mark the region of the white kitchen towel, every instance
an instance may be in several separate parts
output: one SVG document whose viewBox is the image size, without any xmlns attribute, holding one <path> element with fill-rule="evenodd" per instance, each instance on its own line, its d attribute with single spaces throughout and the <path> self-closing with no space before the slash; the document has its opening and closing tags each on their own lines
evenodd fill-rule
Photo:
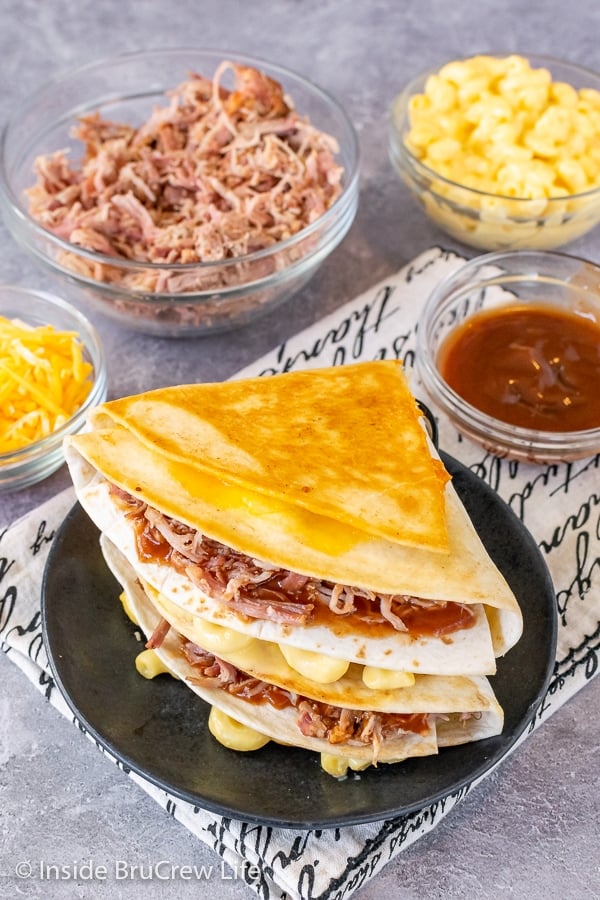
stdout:
<svg viewBox="0 0 600 900">
<path fill-rule="evenodd" d="M 461 437 L 434 407 L 439 420 L 439 447 L 465 464 L 505 499 L 535 538 L 550 569 L 557 595 L 558 635 L 556 663 L 549 689 L 532 723 L 518 743 L 597 673 L 600 638 L 600 455 L 568 464 L 534 465 L 500 459 Z M 221 817 L 170 796 L 136 774 L 127 772 L 143 789 L 243 876 L 260 897 L 288 900 L 348 898 L 402 850 L 434 827 L 474 786 L 476 782 L 417 812 L 364 825 L 304 831 L 258 825 Z M 433 286 L 463 262 L 458 255 L 434 247 L 397 273 L 280 346 L 239 375 L 263 374 L 377 358 L 403 358 L 409 366 L 414 359 L 415 333 L 422 308 Z M 46 557 L 55 533 L 75 500 L 70 488 L 0 533 L 0 644 L 9 657 L 63 714 L 80 726 L 54 684 L 42 639 L 40 617 L 40 592 Z"/>
</svg>

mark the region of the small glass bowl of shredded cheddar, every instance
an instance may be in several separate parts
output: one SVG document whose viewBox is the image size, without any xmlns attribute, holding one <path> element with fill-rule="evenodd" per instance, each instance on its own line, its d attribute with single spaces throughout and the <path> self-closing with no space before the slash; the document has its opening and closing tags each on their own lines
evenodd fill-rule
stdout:
<svg viewBox="0 0 600 900">
<path fill-rule="evenodd" d="M 103 350 L 96 330 L 86 318 L 68 303 L 48 293 L 10 285 L 0 285 L 0 493 L 29 486 L 49 476 L 63 463 L 62 441 L 65 435 L 79 431 L 85 423 L 87 411 L 106 398 L 106 368 Z"/>
<path fill-rule="evenodd" d="M 577 66 L 545 57 L 480 55 L 450 62 L 415 79 L 393 101 L 390 132 L 390 157 L 398 173 L 433 222 L 460 242 L 484 250 L 557 248 L 582 236 L 600 222 L 600 75 Z"/>
</svg>

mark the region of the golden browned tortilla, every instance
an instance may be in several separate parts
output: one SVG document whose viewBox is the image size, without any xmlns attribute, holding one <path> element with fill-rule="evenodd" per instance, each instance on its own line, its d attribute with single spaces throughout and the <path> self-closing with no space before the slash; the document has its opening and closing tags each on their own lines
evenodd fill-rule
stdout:
<svg viewBox="0 0 600 900">
<path fill-rule="evenodd" d="M 162 389 L 104 404 L 91 419 L 93 427 L 101 427 L 104 421 L 125 427 L 140 443 L 166 460 L 181 463 L 244 490 L 292 505 L 390 541 L 444 551 L 448 546 L 444 501 L 445 469 L 429 452 L 420 414 L 398 361 L 382 361 L 211 384 L 189 385 Z"/>
<path fill-rule="evenodd" d="M 496 656 L 504 654 L 521 636 L 522 618 L 515 596 L 483 546 L 440 461 L 430 447 L 398 363 L 376 362 L 344 367 L 220 384 L 170 388 L 102 405 L 90 416 L 91 431 L 67 439 L 65 450 L 78 497 L 96 524 L 122 551 L 141 578 L 182 609 L 239 632 L 330 656 L 404 671 L 433 674 L 493 674 Z M 205 583 L 159 560 L 138 558 L 134 525 L 112 493 L 112 484 L 158 512 L 257 562 L 258 567 L 277 567 L 371 596 L 412 597 L 435 604 L 458 603 L 475 608 L 470 626 L 446 635 L 414 635 L 390 627 L 388 631 L 347 627 L 343 615 L 334 621 L 294 624 L 267 613 L 250 619 L 234 602 L 223 603 Z M 385 518 L 394 540 L 381 536 L 382 518 L 366 501 L 376 493 L 390 500 Z M 297 443 L 302 425 L 320 441 L 320 452 Z M 431 546 L 415 546 L 416 534 L 432 533 Z M 381 439 L 368 445 L 372 425 Z M 423 520 L 413 512 L 425 505 Z"/>
<path fill-rule="evenodd" d="M 65 453 L 79 500 L 101 532 L 105 555 L 135 603 L 141 626 L 166 665 L 216 708 L 244 726 L 276 740 L 363 762 L 394 761 L 499 732 L 503 716 L 486 676 L 495 673 L 497 656 L 504 654 L 522 634 L 522 616 L 515 596 L 485 549 L 428 437 L 399 362 L 380 361 L 267 377 L 167 388 L 103 404 L 90 414 L 88 431 L 65 440 Z M 215 654 L 225 677 L 256 680 L 265 698 L 271 686 L 301 700 L 276 709 L 270 702 L 252 703 L 198 674 L 179 651 L 182 637 L 204 654 Z M 394 716 L 418 716 L 417 731 L 394 725 Z M 320 733 L 330 706 L 339 722 Z M 358 741 L 345 730 L 359 722 L 364 734 Z"/>
</svg>

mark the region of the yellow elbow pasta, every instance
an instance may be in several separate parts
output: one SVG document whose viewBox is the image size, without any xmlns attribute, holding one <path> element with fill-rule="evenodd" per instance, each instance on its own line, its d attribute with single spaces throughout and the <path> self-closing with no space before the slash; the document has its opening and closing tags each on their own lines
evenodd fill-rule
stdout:
<svg viewBox="0 0 600 900">
<path fill-rule="evenodd" d="M 451 62 L 419 83 L 423 86 L 410 96 L 406 110 L 406 125 L 401 128 L 402 144 L 425 169 L 399 164 L 400 172 L 419 199 L 429 216 L 457 239 L 486 250 L 523 246 L 534 248 L 555 247 L 579 237 L 600 221 L 600 200 L 595 191 L 600 190 L 600 88 L 576 87 L 562 78 L 554 81 L 550 71 L 518 55 L 499 57 L 481 55 Z M 404 116 L 401 106 L 396 107 L 394 116 Z"/>
<path fill-rule="evenodd" d="M 523 198 L 551 197 L 584 192 L 600 185 L 597 168 L 585 164 L 600 142 L 600 92 L 590 88 L 578 90 L 563 82 L 554 82 L 546 68 L 533 68 L 525 58 L 515 55 L 503 58 L 479 56 L 447 64 L 425 82 L 424 93 L 411 97 L 409 109 L 410 125 L 406 145 L 416 150 L 422 163 L 440 174 L 484 192 Z M 489 161 L 531 162 L 529 167 L 523 166 L 517 178 L 502 177 Z M 443 166 L 451 161 L 452 174 Z"/>
<path fill-rule="evenodd" d="M 271 739 L 267 736 L 234 719 L 221 710 L 215 707 L 211 707 L 208 722 L 209 729 L 214 738 L 226 747 L 241 752 L 252 752 L 265 746 Z"/>
<path fill-rule="evenodd" d="M 346 777 L 349 769 L 353 771 L 361 771 L 367 768 L 371 765 L 371 761 L 351 759 L 322 752 L 320 757 L 323 770 L 334 777 L 341 778 Z"/>
<path fill-rule="evenodd" d="M 161 674 L 173 674 L 167 666 L 162 661 L 153 649 L 146 649 L 138 654 L 135 661 L 136 668 L 139 674 L 145 678 L 150 680 Z"/>
</svg>

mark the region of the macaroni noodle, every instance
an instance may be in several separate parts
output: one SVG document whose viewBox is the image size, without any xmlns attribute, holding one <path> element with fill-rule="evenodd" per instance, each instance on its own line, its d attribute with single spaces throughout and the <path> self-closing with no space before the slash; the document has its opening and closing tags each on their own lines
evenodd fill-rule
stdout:
<svg viewBox="0 0 600 900">
<path fill-rule="evenodd" d="M 407 147 L 422 163 L 447 179 L 482 192 L 524 199 L 552 198 L 586 192 L 600 185 L 600 91 L 589 88 L 578 90 L 568 84 L 553 81 L 549 71 L 543 68 L 533 69 L 528 60 L 518 55 L 505 57 L 479 56 L 449 63 L 427 79 L 423 93 L 412 97 L 409 106 L 410 128 L 406 140 Z"/>
</svg>

